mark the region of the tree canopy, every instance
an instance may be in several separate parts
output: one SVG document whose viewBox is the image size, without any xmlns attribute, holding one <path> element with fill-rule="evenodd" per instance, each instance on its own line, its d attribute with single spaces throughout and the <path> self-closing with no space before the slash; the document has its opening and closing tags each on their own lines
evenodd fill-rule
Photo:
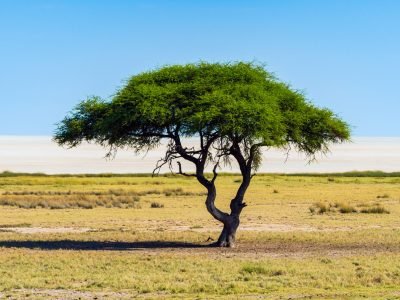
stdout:
<svg viewBox="0 0 400 300">
<path fill-rule="evenodd" d="M 59 125 L 54 138 L 59 144 L 73 147 L 78 145 L 83 141 L 94 142 L 107 147 L 112 151 L 124 147 L 130 148 L 138 152 L 152 149 L 160 145 L 161 140 L 165 139 L 169 141 L 165 157 L 161 159 L 156 167 L 158 171 L 165 164 L 171 165 L 174 160 L 183 159 L 190 161 L 196 166 L 196 178 L 209 190 L 207 207 L 211 214 L 226 225 L 228 215 L 216 209 L 213 201 L 209 201 L 211 190 L 215 191 L 214 182 L 217 176 L 217 168 L 222 162 L 228 163 L 233 159 L 237 161 L 243 176 L 243 181 L 231 206 L 231 215 L 238 214 L 245 205 L 243 198 L 251 179 L 251 172 L 256 171 L 261 162 L 261 147 L 292 147 L 312 158 L 318 152 L 326 152 L 331 143 L 338 143 L 348 140 L 350 136 L 349 126 L 329 109 L 319 108 L 310 103 L 303 94 L 280 81 L 258 64 L 241 62 L 233 63 L 201 63 L 169 66 L 132 76 L 127 82 L 111 99 L 105 100 L 99 97 L 92 97 L 80 103 Z M 195 137 L 199 139 L 198 147 L 189 148 L 182 145 L 182 138 Z M 204 176 L 204 167 L 211 163 L 214 167 L 214 177 L 210 180 Z M 189 175 L 183 172 L 179 163 L 179 173 Z"/>
<path fill-rule="evenodd" d="M 111 101 L 106 101 L 98 97 L 89 98 L 78 105 L 73 112 L 60 123 L 55 139 L 58 143 L 76 147 L 82 140 L 91 141 L 116 149 L 122 147 L 131 147 L 137 151 L 151 149 L 159 145 L 161 139 L 170 137 L 171 132 L 177 133 L 180 137 L 201 136 L 206 140 L 213 138 L 214 142 L 227 143 L 234 140 L 249 145 L 257 144 L 264 146 L 281 147 L 291 145 L 308 155 L 312 155 L 320 151 L 325 152 L 328 148 L 329 143 L 343 142 L 349 138 L 348 125 L 327 109 L 320 109 L 308 102 L 304 95 L 278 80 L 261 66 L 250 63 L 216 64 L 202 63 L 195 64 L 168 66 L 161 69 L 140 74 L 132 77 L 123 88 L 118 91 Z"/>
</svg>

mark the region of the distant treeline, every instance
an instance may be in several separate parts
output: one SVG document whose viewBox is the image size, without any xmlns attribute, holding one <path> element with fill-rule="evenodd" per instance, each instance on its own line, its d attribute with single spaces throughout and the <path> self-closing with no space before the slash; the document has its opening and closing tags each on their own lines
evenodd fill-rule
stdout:
<svg viewBox="0 0 400 300">
<path fill-rule="evenodd" d="M 61 174 L 51 175 L 43 173 L 21 173 L 15 172 L 5 171 L 0 173 L 0 177 L 18 177 L 25 176 L 48 177 L 76 177 L 80 178 L 101 177 L 111 178 L 112 177 L 150 177 L 154 176 L 163 177 L 180 177 L 182 176 L 170 173 L 165 173 L 157 175 L 153 175 L 152 173 L 120 173 L 122 174 L 112 173 L 88 174 Z M 349 171 L 351 172 L 333 173 L 257 173 L 257 176 L 295 176 L 318 177 L 384 177 L 400 177 L 400 172 L 367 171 Z M 220 176 L 240 176 L 240 173 L 220 173 Z"/>
</svg>

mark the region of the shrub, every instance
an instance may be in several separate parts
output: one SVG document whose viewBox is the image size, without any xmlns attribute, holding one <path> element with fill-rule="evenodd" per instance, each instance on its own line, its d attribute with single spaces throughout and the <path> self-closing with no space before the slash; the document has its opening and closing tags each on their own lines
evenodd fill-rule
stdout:
<svg viewBox="0 0 400 300">
<path fill-rule="evenodd" d="M 368 208 L 365 208 L 360 211 L 361 213 L 376 214 L 389 214 L 390 212 L 386 209 L 383 207 L 379 205 L 376 206 Z"/>
<path fill-rule="evenodd" d="M 378 195 L 377 198 L 379 199 L 383 198 L 381 199 L 384 199 L 390 198 L 390 195 L 386 193 L 382 195 Z"/>
<path fill-rule="evenodd" d="M 336 205 L 335 206 L 339 212 L 344 214 L 347 213 L 356 213 L 357 211 L 354 207 L 346 203 L 342 203 L 338 202 L 334 204 Z"/>
<path fill-rule="evenodd" d="M 150 207 L 153 208 L 163 208 L 164 206 L 165 205 L 157 202 L 152 202 Z"/>
<path fill-rule="evenodd" d="M 334 205 L 321 202 L 317 202 L 312 205 L 309 209 L 312 214 L 316 213 L 321 214 L 323 214 L 329 212 L 339 212 L 344 214 L 347 213 L 356 213 L 357 211 L 354 207 L 350 205 L 345 203 L 337 202 Z"/>
<path fill-rule="evenodd" d="M 329 211 L 330 210 L 330 206 L 322 202 L 316 202 L 310 207 L 309 208 L 310 212 L 313 213 L 323 214 Z"/>
<path fill-rule="evenodd" d="M 77 204 L 78 207 L 86 209 L 92 209 L 94 208 L 94 204 L 89 202 L 90 201 L 79 201 Z"/>
</svg>

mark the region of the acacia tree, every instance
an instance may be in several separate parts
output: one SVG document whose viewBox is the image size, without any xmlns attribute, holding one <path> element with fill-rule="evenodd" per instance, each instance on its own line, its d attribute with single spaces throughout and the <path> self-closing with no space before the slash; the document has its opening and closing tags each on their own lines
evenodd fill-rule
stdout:
<svg viewBox="0 0 400 300">
<path fill-rule="evenodd" d="M 260 65 L 251 63 L 202 63 L 168 66 L 131 77 L 124 87 L 119 90 L 112 99 L 107 101 L 95 96 L 80 103 L 58 126 L 54 139 L 60 145 L 75 147 L 83 141 L 93 142 L 109 148 L 109 154 L 120 148 L 129 148 L 137 152 L 150 150 L 160 145 L 162 140 L 168 140 L 166 154 L 157 164 L 154 172 L 158 173 L 163 165 L 168 165 L 172 171 L 172 162 L 178 161 L 177 172 L 182 175 L 194 177 L 207 189 L 206 208 L 212 216 L 223 224 L 223 229 L 215 245 L 223 247 L 233 247 L 241 213 L 246 204 L 244 198 L 253 176 L 261 162 L 261 147 L 293 147 L 297 150 L 304 153 L 311 159 L 319 152 L 326 152 L 330 144 L 349 140 L 349 126 L 328 109 L 320 109 L 308 102 L 304 95 L 278 80 Z M 241 172 L 242 180 L 235 195 L 230 203 L 230 212 L 224 212 L 216 207 L 215 202 L 217 195 L 215 183 L 218 175 L 217 171 L 222 164 L 229 164 L 232 160 L 237 162 Z M 180 163 L 181 159 L 189 161 L 195 168 L 195 173 L 189 174 L 183 171 Z M 198 145 L 194 147 L 186 147 L 183 143 L 183 138 L 192 137 L 198 139 Z M 206 165 L 211 165 L 214 172 L 210 175 L 205 174 Z"/>
</svg>

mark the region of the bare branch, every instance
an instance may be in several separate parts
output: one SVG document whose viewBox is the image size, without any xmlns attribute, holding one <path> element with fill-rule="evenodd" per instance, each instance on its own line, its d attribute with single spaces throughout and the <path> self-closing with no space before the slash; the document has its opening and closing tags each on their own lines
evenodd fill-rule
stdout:
<svg viewBox="0 0 400 300">
<path fill-rule="evenodd" d="M 193 174 L 190 174 L 182 172 L 182 168 L 181 163 L 180 161 L 177 162 L 178 166 L 178 170 L 179 169 L 177 174 L 178 174 L 189 177 L 194 177 L 197 175 Z"/>
<path fill-rule="evenodd" d="M 291 150 L 291 146 L 292 145 L 288 144 L 286 150 L 286 155 L 285 162 L 286 164 L 289 158 L 289 154 Z"/>
<path fill-rule="evenodd" d="M 167 164 L 171 164 L 171 162 L 175 159 L 177 159 L 181 157 L 168 151 L 167 150 L 166 156 L 162 158 L 157 161 L 156 166 L 153 171 L 152 174 L 153 178 L 156 174 L 157 176 L 160 172 L 162 167 Z M 171 170 L 171 167 L 170 168 Z"/>
<path fill-rule="evenodd" d="M 219 165 L 219 158 L 218 161 L 214 166 L 213 169 L 213 177 L 211 181 L 212 185 L 214 183 L 218 175 L 217 170 L 217 169 Z"/>
<path fill-rule="evenodd" d="M 179 136 L 177 132 L 174 135 L 173 139 L 175 143 L 175 151 L 183 158 L 190 161 L 196 165 L 198 165 L 199 161 L 199 159 L 193 156 L 186 151 L 185 148 L 182 147 L 182 144 Z"/>
<path fill-rule="evenodd" d="M 173 151 L 174 145 L 173 141 L 172 140 L 168 143 L 167 148 L 167 150 L 164 157 L 163 157 L 157 161 L 156 166 L 152 173 L 152 176 L 158 175 L 164 165 L 169 164 L 171 170 L 171 162 L 175 159 L 177 159 L 181 157 L 176 151 Z"/>
</svg>

